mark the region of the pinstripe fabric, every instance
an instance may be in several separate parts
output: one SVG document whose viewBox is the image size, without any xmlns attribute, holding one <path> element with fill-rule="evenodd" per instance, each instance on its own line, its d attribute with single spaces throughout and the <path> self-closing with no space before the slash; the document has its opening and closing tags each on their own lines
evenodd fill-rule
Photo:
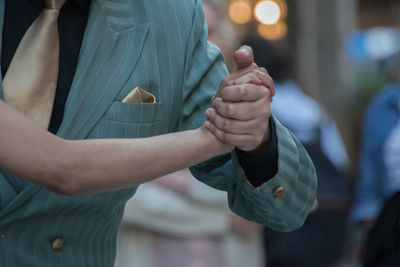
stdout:
<svg viewBox="0 0 400 267">
<path fill-rule="evenodd" d="M 197 128 L 204 120 L 204 112 L 221 79 L 227 74 L 221 54 L 214 46 L 206 42 L 206 33 L 201 5 L 197 0 L 93 0 L 79 59 L 77 70 L 65 108 L 65 116 L 58 135 L 68 139 L 97 138 L 131 138 L 151 136 L 173 131 Z M 135 188 L 78 197 L 68 197 L 55 194 L 31 183 L 19 183 L 19 178 L 0 172 L 0 266 L 21 267 L 34 266 L 38 267 L 55 266 L 113 266 L 116 244 L 116 235 L 125 203 L 135 192 Z M 235 154 L 227 154 L 195 166 L 191 170 L 198 179 L 216 188 L 228 191 L 230 208 L 243 216 L 279 230 L 285 231 L 296 228 L 302 224 L 314 201 L 316 186 L 315 170 L 303 148 L 293 135 L 276 121 L 279 159 L 279 172 L 274 178 L 258 188 L 253 188 L 246 179 Z M 122 99 L 137 85 L 155 95 L 158 101 L 154 104 L 121 103 Z M 51 241 L 56 237 L 63 237 L 67 241 L 60 251 L 51 250 Z M 286 196 L 279 200 L 273 200 L 272 191 L 278 185 L 285 187 Z M 0 20 L 3 21 L 4 1 L 0 1 Z"/>
</svg>

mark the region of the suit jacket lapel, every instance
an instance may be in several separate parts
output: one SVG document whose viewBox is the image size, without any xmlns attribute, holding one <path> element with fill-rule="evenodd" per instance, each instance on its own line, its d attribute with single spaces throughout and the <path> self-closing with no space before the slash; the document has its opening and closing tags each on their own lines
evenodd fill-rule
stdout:
<svg viewBox="0 0 400 267">
<path fill-rule="evenodd" d="M 147 23 L 136 25 L 125 0 L 116 1 L 101 0 L 92 2 L 91 10 L 82 45 L 81 52 L 75 76 L 65 108 L 64 120 L 58 132 L 59 136 L 69 139 L 84 139 L 110 106 L 131 75 L 140 55 L 149 27 Z"/>
</svg>

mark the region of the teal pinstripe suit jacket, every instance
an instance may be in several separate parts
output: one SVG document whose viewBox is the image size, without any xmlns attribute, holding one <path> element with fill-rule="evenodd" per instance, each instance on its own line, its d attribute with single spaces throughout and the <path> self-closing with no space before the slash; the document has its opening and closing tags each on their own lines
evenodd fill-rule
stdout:
<svg viewBox="0 0 400 267">
<path fill-rule="evenodd" d="M 205 119 L 203 114 L 220 82 L 227 73 L 220 51 L 206 41 L 207 35 L 201 5 L 198 0 L 93 0 L 76 73 L 65 108 L 65 115 L 58 135 L 68 139 L 103 138 L 129 138 L 144 137 L 199 127 Z M 2 170 L 0 174 L 0 266 L 18 267 L 75 266 L 113 266 L 116 247 L 116 235 L 126 201 L 136 192 L 135 188 L 84 196 L 70 197 L 55 194 L 39 186 L 28 183 Z M 253 188 L 246 179 L 234 153 L 221 156 L 191 168 L 196 178 L 215 188 L 228 191 L 228 199 L 231 209 L 242 216 L 281 231 L 290 230 L 301 226 L 315 199 L 316 175 L 312 163 L 301 145 L 288 130 L 275 120 L 277 134 L 279 159 L 278 163 L 279 171 L 275 177 L 258 188 Z M 121 103 L 122 99 L 136 86 L 146 89 L 156 96 L 158 101 L 154 104 Z M 60 251 L 52 250 L 51 240 L 61 236 L 66 242 Z M 277 201 L 272 197 L 272 190 L 278 186 L 284 186 L 285 196 Z M 0 0 L 0 29 L 4 18 L 4 0 Z"/>
</svg>

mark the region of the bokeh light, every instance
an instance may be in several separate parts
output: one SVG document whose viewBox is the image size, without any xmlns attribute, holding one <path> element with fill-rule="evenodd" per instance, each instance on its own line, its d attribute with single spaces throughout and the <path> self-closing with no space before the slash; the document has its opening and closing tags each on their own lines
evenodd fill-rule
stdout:
<svg viewBox="0 0 400 267">
<path fill-rule="evenodd" d="M 281 14 L 280 15 L 280 19 L 286 19 L 288 10 L 288 6 L 286 0 L 272 0 L 277 3 L 280 9 Z"/>
<path fill-rule="evenodd" d="M 238 24 L 245 24 L 249 22 L 251 20 L 252 16 L 252 9 L 250 4 L 246 1 L 244 1 L 238 0 L 231 3 L 229 7 L 228 14 L 232 21 Z"/>
<path fill-rule="evenodd" d="M 254 15 L 255 17 L 260 23 L 269 25 L 277 23 L 280 20 L 281 16 L 281 10 L 279 5 L 274 1 L 269 0 L 265 1 L 261 1 L 256 4 L 254 11 Z"/>
<path fill-rule="evenodd" d="M 269 40 L 277 40 L 282 38 L 286 35 L 288 31 L 288 27 L 285 21 L 280 21 L 276 23 L 271 25 L 261 24 L 258 25 L 258 32 L 260 35 L 262 37 Z"/>
</svg>

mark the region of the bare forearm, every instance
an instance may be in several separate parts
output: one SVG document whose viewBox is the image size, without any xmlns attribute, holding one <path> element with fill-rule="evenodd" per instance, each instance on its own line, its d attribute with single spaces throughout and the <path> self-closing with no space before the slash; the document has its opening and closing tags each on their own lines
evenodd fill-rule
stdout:
<svg viewBox="0 0 400 267">
<path fill-rule="evenodd" d="M 88 140 L 75 142 L 70 146 L 68 146 L 68 153 L 81 156 L 75 158 L 72 156 L 67 157 L 73 160 L 72 177 L 80 176 L 79 183 L 73 192 L 83 193 L 117 189 L 143 183 L 167 174 L 186 168 L 222 153 L 228 151 L 225 145 L 221 145 L 207 130 L 201 129 L 164 135 L 148 138 L 138 139 Z M 80 158 L 85 159 L 89 158 L 91 160 L 80 160 Z"/>
<path fill-rule="evenodd" d="M 140 139 L 122 139 L 71 141 L 61 139 L 43 130 L 4 103 L 0 101 L 0 122 L 2 126 L 0 134 L 0 167 L 9 171 L 23 178 L 57 192 L 65 194 L 81 194 L 112 190 L 139 184 L 169 173 L 188 167 L 229 150 L 229 148 L 218 141 L 208 131 L 201 128 L 196 130 Z"/>
</svg>

